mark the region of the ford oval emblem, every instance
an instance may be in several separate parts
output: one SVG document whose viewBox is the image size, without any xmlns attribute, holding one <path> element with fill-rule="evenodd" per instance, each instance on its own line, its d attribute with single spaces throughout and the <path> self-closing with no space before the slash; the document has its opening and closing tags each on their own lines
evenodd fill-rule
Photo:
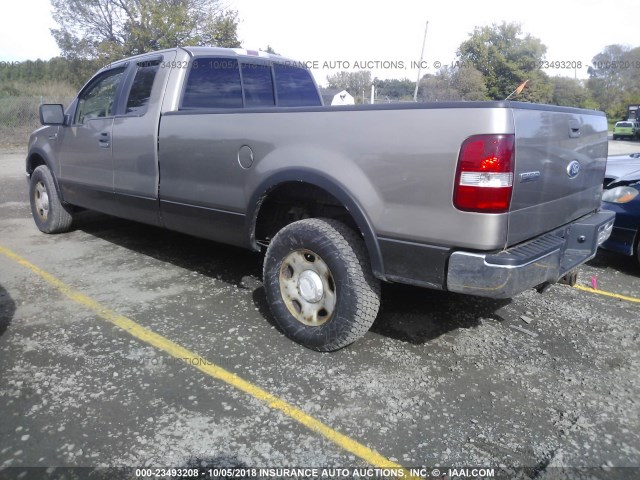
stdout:
<svg viewBox="0 0 640 480">
<path fill-rule="evenodd" d="M 580 171 L 580 163 L 576 160 L 573 161 L 568 164 L 567 169 L 567 173 L 570 178 L 574 178 L 577 177 Z"/>
</svg>

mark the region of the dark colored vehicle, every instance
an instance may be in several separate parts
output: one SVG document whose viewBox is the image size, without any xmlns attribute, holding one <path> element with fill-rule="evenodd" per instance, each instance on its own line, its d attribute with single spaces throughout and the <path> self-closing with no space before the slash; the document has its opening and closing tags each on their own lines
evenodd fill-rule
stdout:
<svg viewBox="0 0 640 480">
<path fill-rule="evenodd" d="M 610 238 L 602 244 L 602 248 L 608 250 L 632 256 L 640 263 L 640 152 L 629 156 L 611 157 L 607 169 L 605 177 L 605 189 L 602 198 L 603 202 L 602 207 L 616 213 L 614 225 Z"/>
<path fill-rule="evenodd" d="M 610 156 L 608 158 L 604 180 L 605 189 L 609 184 L 618 180 L 636 171 L 640 171 L 640 153 L 631 153 L 633 154 Z"/>
</svg>

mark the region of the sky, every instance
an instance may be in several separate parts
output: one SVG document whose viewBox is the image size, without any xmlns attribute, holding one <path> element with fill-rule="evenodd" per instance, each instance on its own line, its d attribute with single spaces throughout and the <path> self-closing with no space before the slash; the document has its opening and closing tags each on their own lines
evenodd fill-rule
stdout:
<svg viewBox="0 0 640 480">
<path fill-rule="evenodd" d="M 351 0 L 325 0 L 319 3 L 296 0 L 223 0 L 228 7 L 239 11 L 239 36 L 244 48 L 265 50 L 268 44 L 282 55 L 307 62 L 320 84 L 326 84 L 326 76 L 341 70 L 357 70 L 360 65 L 380 78 L 407 78 L 416 81 L 426 21 L 428 26 L 422 74 L 435 73 L 437 65 L 449 65 L 455 58 L 456 49 L 476 27 L 505 21 L 521 23 L 523 31 L 540 39 L 547 47 L 546 61 L 565 61 L 565 66 L 577 68 L 544 69 L 547 74 L 586 78 L 588 65 L 593 57 L 607 45 L 616 43 L 640 47 L 640 29 L 638 25 L 639 0 L 626 0 L 622 3 L 599 0 L 538 0 L 534 1 L 494 0 L 459 2 L 424 0 L 394 0 L 382 3 Z M 18 0 L 5 11 L 0 37 L 0 62 L 47 59 L 60 54 L 49 30 L 54 27 L 49 0 Z"/>
</svg>

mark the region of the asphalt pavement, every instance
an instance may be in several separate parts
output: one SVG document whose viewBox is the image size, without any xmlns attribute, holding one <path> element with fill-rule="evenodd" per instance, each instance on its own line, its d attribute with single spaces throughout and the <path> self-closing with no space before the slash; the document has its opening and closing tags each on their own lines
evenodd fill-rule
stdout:
<svg viewBox="0 0 640 480">
<path fill-rule="evenodd" d="M 0 467 L 0 476 L 17 477 L 24 467 L 352 467 L 492 467 L 503 474 L 545 479 L 561 467 L 590 467 L 594 478 L 640 474 L 640 266 L 626 257 L 603 252 L 579 270 L 579 289 L 557 284 L 541 295 L 531 290 L 508 300 L 491 300 L 390 284 L 383 288 L 383 309 L 371 331 L 360 342 L 330 355 L 310 351 L 286 339 L 273 325 L 261 281 L 261 258 L 258 254 L 91 212 L 80 215 L 72 232 L 59 235 L 40 234 L 31 219 L 23 170 L 24 151 L 0 151 Z M 640 150 L 638 142 L 615 141 L 610 154 Z"/>
</svg>

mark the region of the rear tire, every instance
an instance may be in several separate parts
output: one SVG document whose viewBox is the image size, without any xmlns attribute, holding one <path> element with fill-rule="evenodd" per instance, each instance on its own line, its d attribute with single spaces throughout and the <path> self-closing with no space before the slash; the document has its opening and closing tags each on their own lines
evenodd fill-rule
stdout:
<svg viewBox="0 0 640 480">
<path fill-rule="evenodd" d="M 30 178 L 30 186 L 29 190 L 32 215 L 35 222 L 40 231 L 50 234 L 66 232 L 70 229 L 73 219 L 70 209 L 62 204 L 51 173 L 47 166 L 41 165 L 35 169 Z"/>
<path fill-rule="evenodd" d="M 380 306 L 380 283 L 372 273 L 363 240 L 355 231 L 337 220 L 313 218 L 298 221 L 288 225 L 279 231 L 270 243 L 264 260 L 264 285 L 271 310 L 277 324 L 287 336 L 303 346 L 318 351 L 334 351 L 344 347 L 364 336 L 374 322 Z"/>
</svg>

